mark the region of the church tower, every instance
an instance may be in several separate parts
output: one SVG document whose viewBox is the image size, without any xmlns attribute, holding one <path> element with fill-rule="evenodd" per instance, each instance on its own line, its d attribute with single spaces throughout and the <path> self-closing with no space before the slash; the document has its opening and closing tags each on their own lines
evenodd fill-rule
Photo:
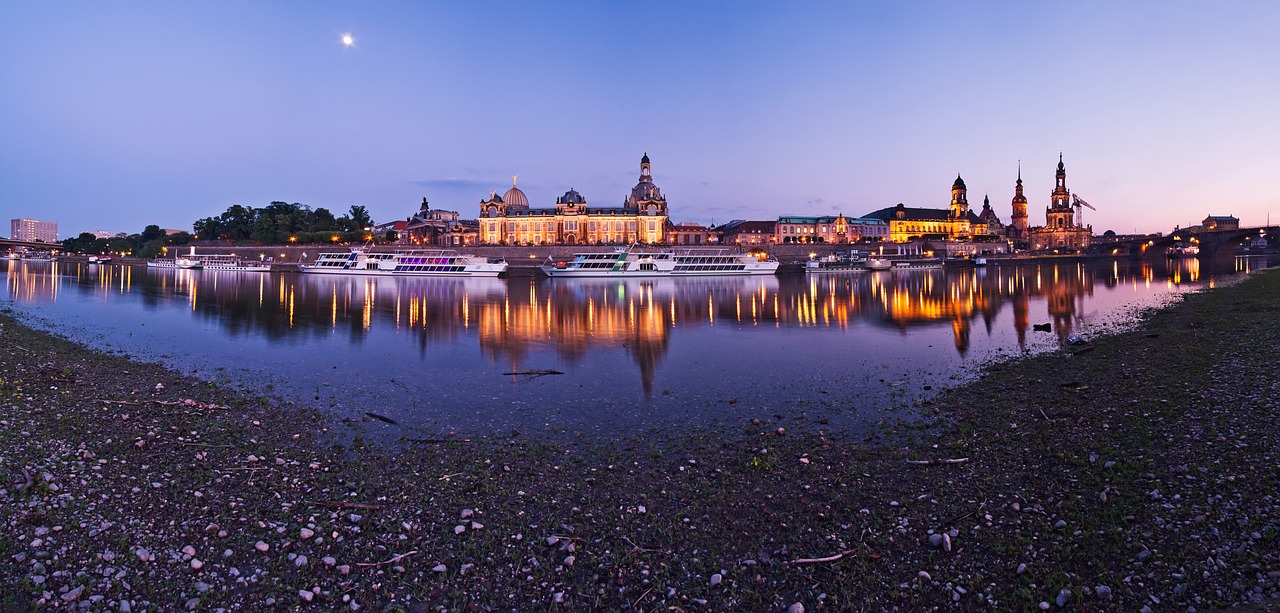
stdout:
<svg viewBox="0 0 1280 613">
<path fill-rule="evenodd" d="M 1028 227 L 1027 200 L 1023 191 L 1023 182 L 1020 175 L 1020 164 L 1019 162 L 1018 175 L 1015 187 L 1015 195 L 1012 200 L 1011 231 L 1011 238 L 1017 238 L 1025 241 Z"/>
<path fill-rule="evenodd" d="M 1057 167 L 1055 187 L 1051 194 L 1051 204 L 1046 211 L 1047 222 L 1046 226 L 1051 229 L 1074 227 L 1073 217 L 1074 213 L 1070 201 L 1070 194 L 1065 184 L 1066 176 L 1065 167 L 1060 153 L 1060 160 Z"/>
<path fill-rule="evenodd" d="M 953 184 L 951 192 L 952 196 L 950 206 L 949 216 L 951 220 L 960 220 L 967 219 L 969 211 L 969 207 L 967 201 L 967 187 L 958 172 L 957 178 Z"/>
</svg>

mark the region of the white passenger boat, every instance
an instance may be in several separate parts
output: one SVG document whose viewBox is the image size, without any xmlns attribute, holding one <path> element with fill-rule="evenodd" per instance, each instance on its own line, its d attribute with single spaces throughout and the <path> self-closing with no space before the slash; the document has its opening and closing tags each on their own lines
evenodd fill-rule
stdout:
<svg viewBox="0 0 1280 613">
<path fill-rule="evenodd" d="M 919 258 L 915 259 L 898 260 L 894 261 L 892 270 L 897 271 L 930 270 L 943 268 L 943 263 L 940 259 L 934 258 Z"/>
<path fill-rule="evenodd" d="M 540 268 L 550 277 L 625 277 L 770 275 L 776 273 L 779 263 L 772 259 L 760 259 L 753 255 L 726 248 L 652 249 L 633 248 L 618 248 L 610 252 L 592 252 L 578 253 L 570 260 L 550 260 Z"/>
<path fill-rule="evenodd" d="M 192 254 L 174 259 L 177 268 L 184 269 L 225 271 L 268 272 L 272 269 L 266 262 L 255 262 L 251 260 L 244 260 L 234 254 Z"/>
<path fill-rule="evenodd" d="M 806 261 L 805 266 L 805 273 L 855 272 L 864 272 L 868 270 L 868 260 L 866 254 L 854 251 L 854 252 L 833 253 Z"/>
<path fill-rule="evenodd" d="M 87 263 L 92 264 L 110 264 L 113 259 L 109 256 L 89 255 L 87 259 Z"/>
<path fill-rule="evenodd" d="M 300 272 L 309 273 L 410 277 L 427 276 L 450 277 L 495 277 L 507 270 L 508 264 L 504 259 L 462 254 L 452 250 L 412 250 L 389 253 L 374 252 L 361 248 L 355 248 L 347 253 L 322 253 L 312 264 L 299 264 Z"/>
<path fill-rule="evenodd" d="M 159 258 L 147 262 L 147 268 L 173 269 L 178 268 L 176 261 L 172 258 Z"/>
</svg>

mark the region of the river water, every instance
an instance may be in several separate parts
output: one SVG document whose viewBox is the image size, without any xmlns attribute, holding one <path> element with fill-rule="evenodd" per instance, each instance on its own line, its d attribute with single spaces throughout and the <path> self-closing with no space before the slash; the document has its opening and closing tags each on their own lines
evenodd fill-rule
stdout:
<svg viewBox="0 0 1280 613">
<path fill-rule="evenodd" d="M 398 423 L 372 422 L 383 436 L 414 438 L 525 434 L 623 441 L 698 426 L 762 422 L 801 431 L 861 434 L 878 423 L 911 417 L 932 392 L 974 376 L 988 360 L 1061 349 L 1074 341 L 1133 324 L 1139 312 L 1262 264 L 1239 258 L 1211 268 L 1194 260 L 1097 262 L 1037 261 L 973 269 L 705 279 L 416 279 L 154 269 L 137 266 L 7 261 L 0 263 L 6 289 L 2 303 L 26 323 L 94 347 L 164 364 L 204 378 L 330 410 L 338 417 L 365 419 L 368 411 Z"/>
</svg>

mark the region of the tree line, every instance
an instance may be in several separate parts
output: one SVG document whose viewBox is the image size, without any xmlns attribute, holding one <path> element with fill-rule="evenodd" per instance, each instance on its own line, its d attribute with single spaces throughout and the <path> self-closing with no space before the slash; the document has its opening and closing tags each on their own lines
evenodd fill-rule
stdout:
<svg viewBox="0 0 1280 613">
<path fill-rule="evenodd" d="M 208 217 L 195 221 L 193 227 L 197 238 L 209 240 L 224 240 L 236 242 L 251 241 L 264 244 L 307 243 L 330 242 L 360 242 L 369 239 L 373 221 L 364 205 L 353 205 L 347 213 L 339 217 L 323 207 L 314 209 L 304 204 L 275 201 L 262 208 L 233 205 L 217 217 Z"/>
<path fill-rule="evenodd" d="M 262 208 L 233 205 L 220 215 L 196 220 L 193 225 L 196 234 L 184 232 L 168 235 L 157 225 L 148 225 L 141 233 L 100 239 L 87 232 L 62 241 L 63 250 L 70 253 L 105 255 L 110 254 L 127 254 L 142 258 L 159 258 L 167 247 L 187 244 L 193 240 L 219 240 L 239 243 L 278 244 L 300 243 L 361 242 L 372 240 L 371 230 L 374 223 L 365 206 L 355 204 L 339 218 L 325 208 L 313 209 L 307 205 L 275 201 Z M 390 234 L 376 238 L 394 241 L 395 237 Z"/>
</svg>

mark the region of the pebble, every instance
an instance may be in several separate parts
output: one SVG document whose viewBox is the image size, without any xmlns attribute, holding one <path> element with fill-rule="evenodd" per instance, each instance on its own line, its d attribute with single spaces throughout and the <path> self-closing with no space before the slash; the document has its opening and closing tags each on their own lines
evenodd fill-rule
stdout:
<svg viewBox="0 0 1280 613">
<path fill-rule="evenodd" d="M 932 547 L 937 548 L 941 547 L 943 542 L 943 538 L 941 534 L 936 533 L 929 535 L 928 540 L 929 543 Z"/>
<path fill-rule="evenodd" d="M 1024 573 L 1027 569 L 1027 564 L 1024 563 L 1020 563 L 1017 568 L 1016 570 L 1016 574 L 1020 575 Z"/>
<path fill-rule="evenodd" d="M 474 516 L 474 510 L 466 508 L 461 511 L 460 516 L 461 519 L 466 519 L 470 518 Z"/>
<path fill-rule="evenodd" d="M 309 590 L 303 589 L 298 591 L 298 595 L 306 602 L 311 602 L 314 597 L 314 593 Z"/>
<path fill-rule="evenodd" d="M 458 525 L 454 527 L 454 531 L 455 535 L 459 535 L 464 533 L 466 531 L 466 527 L 463 525 Z"/>
<path fill-rule="evenodd" d="M 306 566 L 308 562 L 307 556 L 303 555 L 299 555 L 294 561 L 296 567 L 300 568 Z"/>
<path fill-rule="evenodd" d="M 918 578 L 925 581 L 931 581 L 931 575 L 926 571 L 922 570 L 918 572 Z"/>
<path fill-rule="evenodd" d="M 1072 595 L 1072 593 L 1070 590 L 1063 588 L 1058 594 L 1055 601 L 1058 607 L 1065 607 L 1067 603 Z"/>
<path fill-rule="evenodd" d="M 183 554 L 189 557 L 194 557 L 196 553 L 195 549 L 192 546 L 188 545 L 181 550 Z"/>
<path fill-rule="evenodd" d="M 1066 527 L 1067 523 L 1063 520 L 1059 519 L 1053 526 L 1057 529 L 1062 529 Z"/>
<path fill-rule="evenodd" d="M 300 531 L 300 537 L 305 540 L 310 539 L 314 536 L 315 532 L 312 530 L 304 527 Z"/>
<path fill-rule="evenodd" d="M 1108 586 L 1104 585 L 1100 585 L 1095 587 L 1095 594 L 1099 599 L 1108 600 L 1112 599 L 1112 591 Z"/>
<path fill-rule="evenodd" d="M 190 562 L 190 566 L 193 570 L 197 570 L 201 569 L 203 565 L 202 561 L 196 558 L 192 558 Z"/>
<path fill-rule="evenodd" d="M 484 528 L 484 525 L 478 522 L 473 521 L 469 527 L 473 530 L 480 530 Z"/>
<path fill-rule="evenodd" d="M 1040 610 L 1045 611 L 1049 610 L 1051 606 L 1048 602 L 1044 601 L 1043 601 L 1038 604 Z"/>
<path fill-rule="evenodd" d="M 150 552 L 144 548 L 140 548 L 136 550 L 136 554 L 140 560 L 145 562 L 149 560 L 151 556 Z"/>
<path fill-rule="evenodd" d="M 364 519 L 362 515 L 353 513 L 348 515 L 348 518 L 351 523 L 358 524 Z"/>
<path fill-rule="evenodd" d="M 716 573 L 711 576 L 710 581 L 710 585 L 714 587 L 719 585 L 722 581 L 722 576 L 720 573 Z"/>
<path fill-rule="evenodd" d="M 346 575 L 350 573 L 351 566 L 347 565 L 341 565 L 336 567 L 336 568 L 341 574 Z"/>
<path fill-rule="evenodd" d="M 336 559 L 331 556 L 324 556 L 321 561 L 328 566 L 334 566 L 336 563 Z"/>
<path fill-rule="evenodd" d="M 805 608 L 802 603 L 796 602 L 789 606 L 786 613 L 805 613 Z"/>
<path fill-rule="evenodd" d="M 564 560 L 564 565 L 569 566 L 573 566 L 576 560 L 575 556 L 569 554 Z"/>
<path fill-rule="evenodd" d="M 1150 550 L 1145 549 L 1137 554 L 1137 559 L 1140 561 L 1145 560 L 1152 555 Z"/>
<path fill-rule="evenodd" d="M 255 543 L 255 547 L 259 552 L 266 553 L 271 547 L 266 543 L 262 541 L 258 541 Z"/>
<path fill-rule="evenodd" d="M 67 602 L 72 602 L 76 600 L 81 596 L 85 589 L 85 586 L 81 585 L 72 590 L 69 591 L 61 596 L 61 599 Z"/>
<path fill-rule="evenodd" d="M 447 566 L 443 564 L 438 564 L 431 570 L 438 573 L 443 573 L 447 571 Z"/>
<path fill-rule="evenodd" d="M 943 550 L 947 552 L 952 551 L 952 542 L 950 534 L 942 534 L 942 540 Z"/>
</svg>

